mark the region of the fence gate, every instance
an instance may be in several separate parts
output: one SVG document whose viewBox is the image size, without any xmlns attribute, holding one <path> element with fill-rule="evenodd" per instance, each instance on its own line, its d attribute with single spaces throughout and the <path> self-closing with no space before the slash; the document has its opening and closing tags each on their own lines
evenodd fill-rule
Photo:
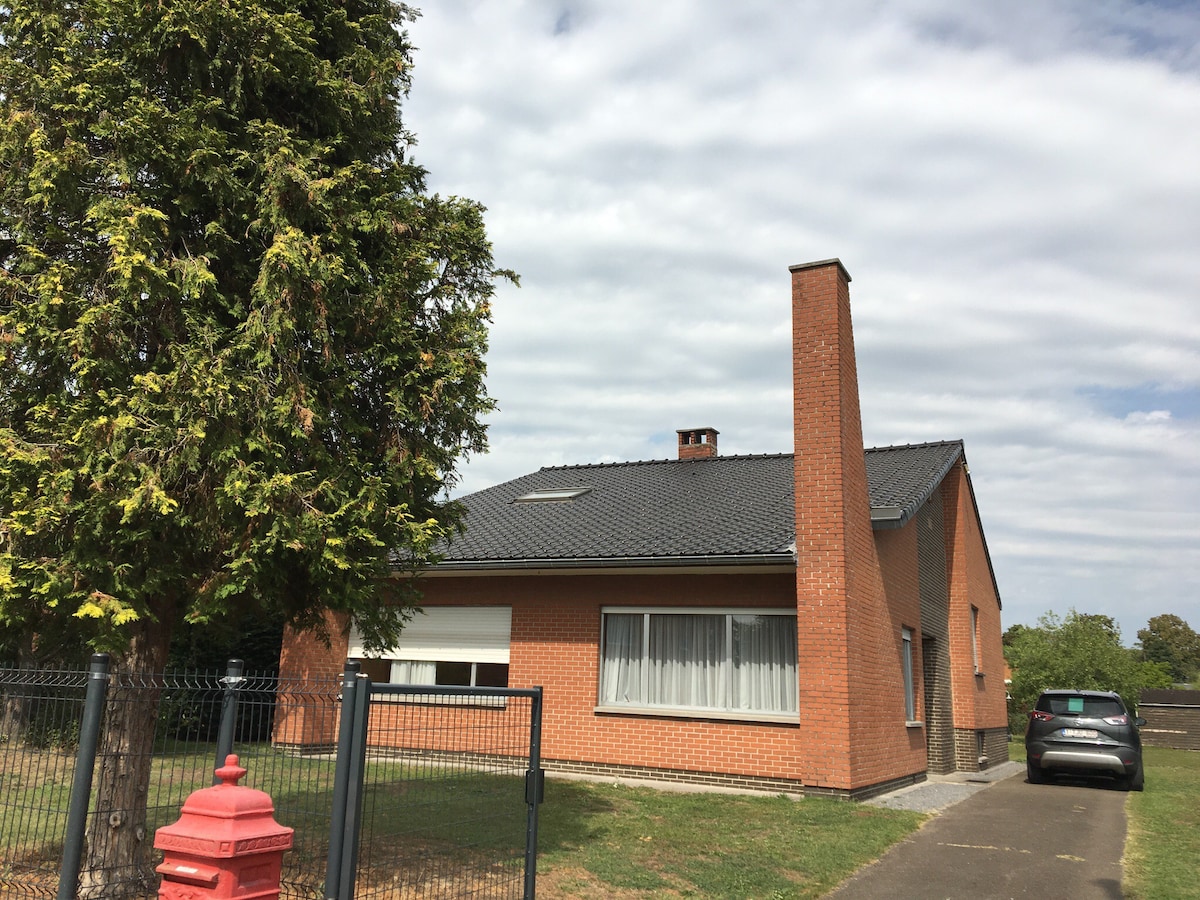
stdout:
<svg viewBox="0 0 1200 900">
<path fill-rule="evenodd" d="M 374 683 L 359 671 L 358 663 L 348 661 L 344 673 L 325 894 L 327 900 L 388 900 L 471 897 L 531 900 L 535 897 L 538 809 L 543 796 L 544 774 L 540 764 L 542 689 L 418 686 Z"/>
</svg>

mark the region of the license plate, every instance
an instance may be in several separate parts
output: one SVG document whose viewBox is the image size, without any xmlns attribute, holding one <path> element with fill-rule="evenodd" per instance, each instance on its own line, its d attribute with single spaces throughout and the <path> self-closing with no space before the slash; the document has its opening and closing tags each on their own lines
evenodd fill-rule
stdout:
<svg viewBox="0 0 1200 900">
<path fill-rule="evenodd" d="M 1075 738 L 1094 739 L 1098 738 L 1098 731 L 1091 729 L 1065 728 L 1062 731 L 1062 736 L 1070 738 Z"/>
</svg>

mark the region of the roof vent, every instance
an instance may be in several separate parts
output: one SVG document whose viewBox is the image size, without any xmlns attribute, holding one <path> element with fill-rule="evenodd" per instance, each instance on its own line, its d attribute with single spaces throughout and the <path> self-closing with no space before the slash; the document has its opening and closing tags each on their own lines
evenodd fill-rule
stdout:
<svg viewBox="0 0 1200 900">
<path fill-rule="evenodd" d="M 688 459 L 713 458 L 717 456 L 717 437 L 719 432 L 712 428 L 702 428 L 698 429 L 686 429 L 677 431 L 678 439 L 678 459 Z"/>
</svg>

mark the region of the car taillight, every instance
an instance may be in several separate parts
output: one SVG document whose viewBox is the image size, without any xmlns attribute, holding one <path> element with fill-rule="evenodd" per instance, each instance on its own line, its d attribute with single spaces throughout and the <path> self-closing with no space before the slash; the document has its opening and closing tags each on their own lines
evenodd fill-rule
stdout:
<svg viewBox="0 0 1200 900">
<path fill-rule="evenodd" d="M 1129 725 L 1129 717 L 1123 714 L 1114 716 L 1106 717 L 1102 720 L 1107 724 L 1117 726 Z"/>
<path fill-rule="evenodd" d="M 1054 717 L 1054 715 L 1050 713 L 1037 710 L 1033 710 L 1031 713 L 1031 718 L 1036 721 L 1045 722 L 1051 721 Z"/>
</svg>

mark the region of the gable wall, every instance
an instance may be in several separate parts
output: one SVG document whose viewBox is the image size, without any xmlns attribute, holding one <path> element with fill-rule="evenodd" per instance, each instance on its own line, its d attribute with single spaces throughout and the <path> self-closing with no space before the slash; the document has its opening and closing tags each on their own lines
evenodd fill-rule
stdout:
<svg viewBox="0 0 1200 900">
<path fill-rule="evenodd" d="M 946 476 L 941 489 L 945 515 L 948 584 L 950 595 L 950 638 L 952 665 L 953 716 L 958 743 L 957 755 L 959 768 L 971 769 L 982 750 L 990 765 L 1007 758 L 1007 716 L 999 600 L 994 585 L 982 535 L 963 466 L 959 464 Z M 977 635 L 981 674 L 975 673 L 972 649 L 971 607 L 978 609 Z"/>
<path fill-rule="evenodd" d="M 887 739 L 872 750 L 881 756 L 879 767 L 888 767 L 887 776 L 924 772 L 926 768 L 926 730 L 924 726 L 908 726 L 905 717 L 902 648 L 902 628 L 913 630 L 912 661 L 916 718 L 923 721 L 925 704 L 922 650 L 923 633 L 917 522 L 911 521 L 901 529 L 875 531 L 875 540 L 887 601 L 887 620 L 890 626 L 888 636 L 875 653 L 875 683 L 881 708 L 873 713 L 892 726 Z"/>
</svg>

